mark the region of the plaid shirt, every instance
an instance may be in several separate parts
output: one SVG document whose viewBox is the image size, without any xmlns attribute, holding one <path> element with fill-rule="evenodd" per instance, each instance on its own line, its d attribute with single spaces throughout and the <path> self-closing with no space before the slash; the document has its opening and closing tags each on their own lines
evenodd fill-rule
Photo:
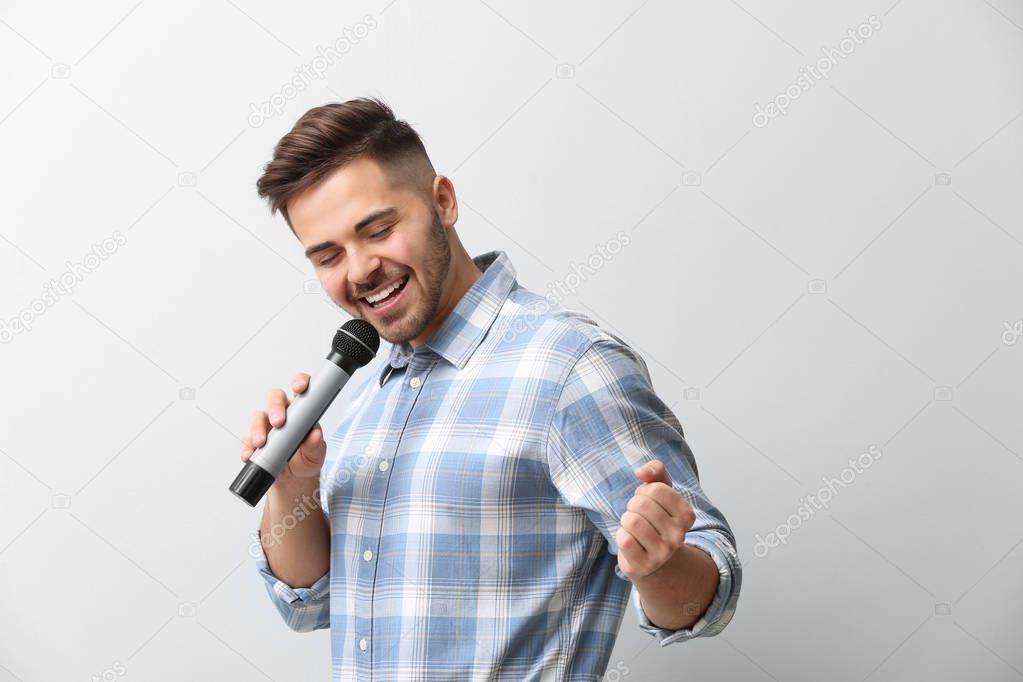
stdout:
<svg viewBox="0 0 1023 682">
<path fill-rule="evenodd" d="M 428 342 L 414 351 L 408 344 L 393 345 L 358 373 L 366 376 L 328 442 L 328 453 L 320 479 L 320 501 L 331 529 L 330 571 L 308 588 L 291 588 L 272 574 L 260 547 L 256 563 L 273 603 L 290 629 L 301 632 L 330 627 L 334 680 L 542 680 L 595 681 L 604 675 L 632 589 L 616 560 L 618 523 L 639 483 L 632 469 L 654 458 L 664 461 L 673 485 L 697 513 L 684 541 L 708 552 L 719 569 L 718 590 L 705 615 L 691 628 L 671 631 L 653 626 L 635 596 L 632 600 L 640 627 L 664 645 L 719 633 L 733 616 L 740 591 L 741 567 L 729 523 L 700 488 L 696 463 L 677 419 L 654 392 L 644 360 L 622 341 L 583 315 L 564 309 L 519 285 L 506 253 L 494 250 L 473 259 L 483 273 Z"/>
</svg>

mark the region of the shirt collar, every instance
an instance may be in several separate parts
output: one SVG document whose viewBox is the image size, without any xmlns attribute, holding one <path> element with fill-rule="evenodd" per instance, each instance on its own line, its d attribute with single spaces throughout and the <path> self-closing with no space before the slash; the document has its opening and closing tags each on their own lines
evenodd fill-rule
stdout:
<svg viewBox="0 0 1023 682">
<path fill-rule="evenodd" d="M 440 326 L 421 347 L 427 347 L 458 368 L 463 368 L 491 326 L 497 314 L 516 282 L 516 271 L 506 253 L 500 249 L 475 256 L 472 260 L 483 273 L 463 296 Z M 391 370 L 407 366 L 414 352 L 410 343 L 392 344 L 389 360 L 383 367 L 378 377 L 378 386 L 382 384 Z"/>
</svg>

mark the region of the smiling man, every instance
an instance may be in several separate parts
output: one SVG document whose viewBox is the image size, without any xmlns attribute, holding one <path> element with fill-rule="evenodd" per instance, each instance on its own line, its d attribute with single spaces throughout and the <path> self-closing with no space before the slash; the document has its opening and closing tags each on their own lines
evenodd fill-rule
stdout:
<svg viewBox="0 0 1023 682">
<path fill-rule="evenodd" d="M 364 156 L 352 159 L 342 168 L 289 202 L 288 217 L 302 244 L 309 244 L 305 251 L 329 296 L 352 316 L 366 319 L 391 343 L 421 344 L 438 327 L 481 273 L 451 228 L 458 217 L 452 184 L 446 177 L 436 177 L 439 207 L 433 204 L 434 174 L 427 158 L 411 158 L 405 175 L 388 174 L 388 169 L 372 159 Z M 351 236 L 337 228 L 352 225 Z M 347 245 L 342 243 L 348 235 L 354 240 Z"/>
<path fill-rule="evenodd" d="M 678 421 L 653 390 L 644 360 L 626 343 L 581 314 L 556 306 L 519 284 L 505 251 L 469 256 L 454 230 L 459 208 L 451 180 L 435 172 L 418 135 L 378 99 L 362 98 L 312 109 L 279 141 L 258 185 L 259 194 L 281 212 L 302 246 L 325 291 L 346 313 L 369 321 L 392 346 L 366 368 L 368 379 L 355 393 L 341 422 L 328 438 L 316 426 L 266 496 L 257 565 L 273 603 L 291 630 L 330 628 L 334 680 L 597 680 L 605 673 L 631 590 L 639 626 L 663 645 L 719 633 L 734 615 L 743 575 L 730 525 L 701 489 L 695 460 Z M 288 400 L 280 390 L 270 392 L 268 411 L 256 414 L 243 444 L 242 459 L 263 442 L 268 428 L 282 424 Z M 297 394 L 307 389 L 309 375 L 299 374 L 292 385 Z"/>
</svg>

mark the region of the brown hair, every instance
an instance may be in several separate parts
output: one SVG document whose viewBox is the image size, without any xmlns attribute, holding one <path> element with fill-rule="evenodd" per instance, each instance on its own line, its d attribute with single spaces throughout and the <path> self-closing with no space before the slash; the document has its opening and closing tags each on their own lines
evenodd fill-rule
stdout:
<svg viewBox="0 0 1023 682">
<path fill-rule="evenodd" d="M 419 135 L 408 123 L 396 119 L 390 107 L 376 97 L 361 97 L 341 103 L 331 103 L 308 110 L 276 144 L 272 160 L 267 163 L 256 185 L 259 196 L 268 200 L 272 216 L 279 210 L 294 233 L 287 209 L 287 202 L 302 192 L 314 186 L 329 174 L 358 157 L 370 158 L 382 166 L 393 186 L 410 187 L 428 201 L 432 200 L 432 182 L 436 174 Z"/>
</svg>

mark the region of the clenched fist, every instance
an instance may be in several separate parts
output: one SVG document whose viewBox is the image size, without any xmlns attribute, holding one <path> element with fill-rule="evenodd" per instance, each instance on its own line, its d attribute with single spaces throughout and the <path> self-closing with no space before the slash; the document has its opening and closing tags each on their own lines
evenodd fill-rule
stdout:
<svg viewBox="0 0 1023 682">
<path fill-rule="evenodd" d="M 663 463 L 656 459 L 634 470 L 642 484 L 627 504 L 627 510 L 620 519 L 620 527 L 615 536 L 618 546 L 618 564 L 625 575 L 631 579 L 643 578 L 658 570 L 669 561 L 684 544 L 685 535 L 695 522 L 695 512 L 681 494 L 672 487 L 672 483 Z"/>
</svg>

